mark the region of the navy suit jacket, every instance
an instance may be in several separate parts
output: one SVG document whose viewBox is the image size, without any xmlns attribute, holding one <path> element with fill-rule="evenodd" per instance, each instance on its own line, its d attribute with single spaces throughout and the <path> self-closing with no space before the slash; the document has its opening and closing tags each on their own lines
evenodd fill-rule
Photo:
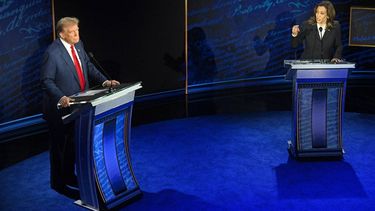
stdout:
<svg viewBox="0 0 375 211">
<path fill-rule="evenodd" d="M 333 27 L 329 29 L 327 28 L 325 32 L 322 40 L 320 40 L 319 31 L 316 24 L 312 25 L 306 22 L 301 26 L 301 31 L 297 37 L 292 37 L 292 47 L 297 47 L 300 43 L 304 43 L 304 50 L 301 56 L 301 59 L 329 59 L 336 58 L 341 59 L 342 55 L 341 29 L 340 25 L 338 21 L 334 21 Z"/>
<path fill-rule="evenodd" d="M 50 113 L 56 110 L 56 106 L 61 97 L 65 96 L 69 96 L 74 94 L 80 92 L 80 88 L 78 76 L 72 59 L 59 38 L 58 37 L 47 49 L 43 61 L 41 69 L 41 83 L 44 93 L 43 112 L 47 118 Z M 107 80 L 105 76 L 99 72 L 90 61 L 84 49 L 82 41 L 81 41 L 74 45 L 80 58 L 83 73 L 85 80 L 85 89 L 89 89 L 89 80 L 100 84 Z"/>
</svg>

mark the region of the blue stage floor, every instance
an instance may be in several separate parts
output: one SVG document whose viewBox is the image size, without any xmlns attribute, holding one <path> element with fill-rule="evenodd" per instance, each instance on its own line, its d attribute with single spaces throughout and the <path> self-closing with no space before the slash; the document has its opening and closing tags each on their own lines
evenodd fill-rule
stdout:
<svg viewBox="0 0 375 211">
<path fill-rule="evenodd" d="M 341 161 L 297 161 L 290 159 L 287 150 L 287 141 L 290 137 L 291 112 L 274 111 L 266 112 L 203 116 L 165 121 L 142 125 L 133 128 L 131 140 L 131 152 L 134 171 L 144 194 L 142 198 L 126 206 L 122 210 L 327 210 L 374 210 L 375 204 L 375 115 L 354 113 L 344 113 L 343 142 L 346 153 Z M 43 153 L 4 169 L 0 173 L 0 210 L 84 210 L 73 204 L 73 200 L 54 192 L 49 186 L 49 163 L 48 152 Z"/>
</svg>

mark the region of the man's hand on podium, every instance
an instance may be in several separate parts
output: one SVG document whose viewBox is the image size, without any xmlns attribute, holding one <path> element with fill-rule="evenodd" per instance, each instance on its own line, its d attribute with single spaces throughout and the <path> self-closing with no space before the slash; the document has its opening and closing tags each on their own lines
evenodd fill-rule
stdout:
<svg viewBox="0 0 375 211">
<path fill-rule="evenodd" d="M 72 102 L 75 100 L 66 96 L 64 96 L 62 97 L 61 98 L 58 103 L 58 107 L 62 107 L 65 108 L 70 106 L 70 102 Z"/>
<path fill-rule="evenodd" d="M 337 64 L 338 63 L 343 62 L 343 60 L 337 58 L 333 58 L 332 60 L 331 58 L 331 63 Z"/>
<path fill-rule="evenodd" d="M 115 86 L 120 85 L 120 82 L 119 82 L 115 80 L 107 80 L 103 82 L 102 86 L 105 87 L 109 87 L 110 88 Z"/>
</svg>

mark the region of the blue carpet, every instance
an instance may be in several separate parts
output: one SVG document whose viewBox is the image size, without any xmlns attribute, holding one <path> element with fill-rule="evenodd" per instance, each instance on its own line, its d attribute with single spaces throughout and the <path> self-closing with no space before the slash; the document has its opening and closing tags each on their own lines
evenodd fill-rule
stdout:
<svg viewBox="0 0 375 211">
<path fill-rule="evenodd" d="M 265 112 L 227 115 L 205 116 L 159 122 L 136 127 L 132 129 L 131 151 L 133 168 L 143 193 L 142 198 L 126 206 L 122 210 L 320 210 L 372 210 L 375 206 L 375 123 L 375 115 L 352 113 L 345 113 L 343 129 L 344 146 L 346 153 L 341 161 L 297 161 L 288 158 L 287 141 L 290 137 L 291 112 Z M 49 172 L 48 153 L 46 152 L 0 171 L 0 209 L 5 210 L 84 210 L 73 204 L 72 200 L 56 193 L 49 188 Z"/>
</svg>

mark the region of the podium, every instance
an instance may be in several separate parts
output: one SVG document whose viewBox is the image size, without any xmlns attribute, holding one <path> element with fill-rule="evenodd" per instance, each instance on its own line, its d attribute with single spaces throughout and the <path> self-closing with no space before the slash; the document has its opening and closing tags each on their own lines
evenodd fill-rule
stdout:
<svg viewBox="0 0 375 211">
<path fill-rule="evenodd" d="M 111 209 L 132 199 L 140 195 L 141 191 L 138 184 L 132 169 L 131 160 L 129 149 L 132 110 L 135 91 L 141 88 L 141 82 L 129 84 L 122 84 L 112 89 L 91 90 L 71 96 L 75 100 L 70 107 L 74 110 L 69 115 L 62 117 L 65 123 L 75 121 L 76 170 L 80 197 L 75 203 L 91 210 L 102 210 Z"/>
<path fill-rule="evenodd" d="M 285 79 L 293 81 L 293 96 L 292 137 L 288 144 L 288 150 L 291 155 L 297 158 L 308 157 L 335 157 L 342 158 L 344 151 L 342 141 L 342 132 L 343 116 L 345 101 L 345 94 L 347 79 L 351 68 L 355 68 L 355 64 L 346 62 L 342 62 L 335 64 L 325 61 L 285 60 L 284 65 L 289 68 Z"/>
</svg>

